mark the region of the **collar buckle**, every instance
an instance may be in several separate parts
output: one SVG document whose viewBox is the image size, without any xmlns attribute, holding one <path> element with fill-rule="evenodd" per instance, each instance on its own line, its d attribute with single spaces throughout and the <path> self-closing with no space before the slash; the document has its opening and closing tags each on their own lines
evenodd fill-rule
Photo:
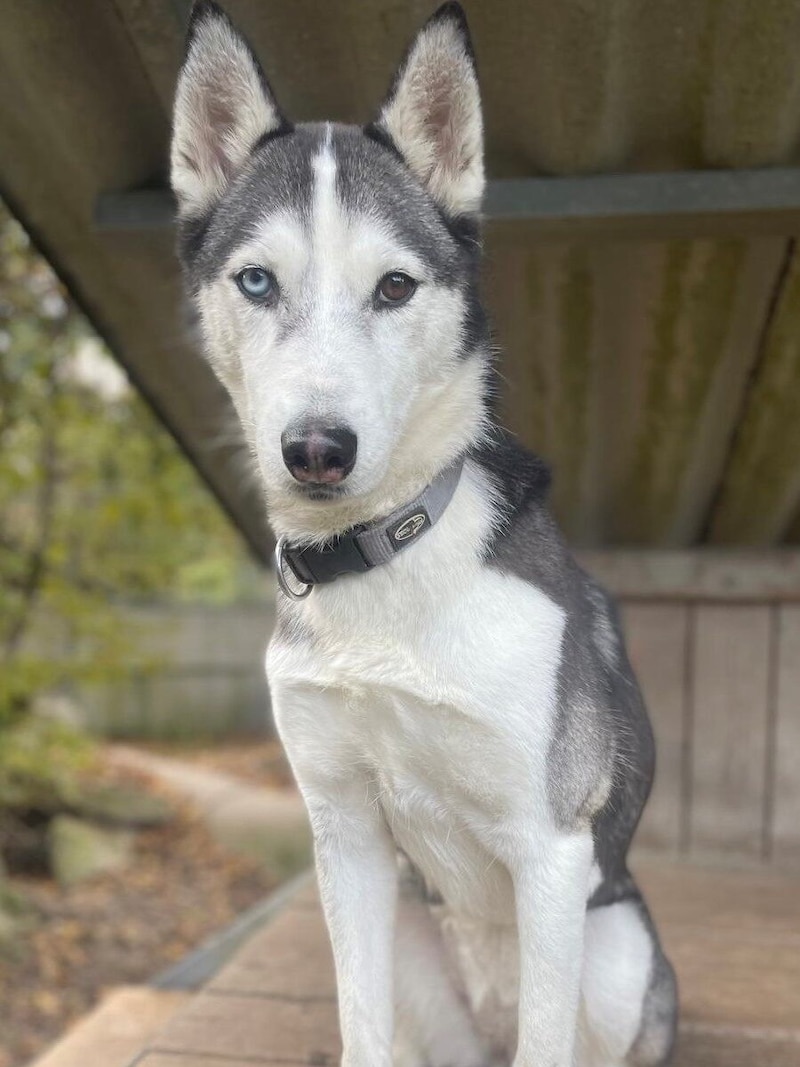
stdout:
<svg viewBox="0 0 800 1067">
<path fill-rule="evenodd" d="M 313 589 L 313 584 L 302 581 L 287 558 L 286 553 L 287 540 L 285 536 L 281 536 L 278 540 L 275 551 L 276 570 L 278 583 L 283 593 L 292 600 L 300 601 L 309 596 Z M 292 588 L 287 578 L 287 570 L 289 570 L 297 581 L 302 583 L 300 589 Z"/>
</svg>

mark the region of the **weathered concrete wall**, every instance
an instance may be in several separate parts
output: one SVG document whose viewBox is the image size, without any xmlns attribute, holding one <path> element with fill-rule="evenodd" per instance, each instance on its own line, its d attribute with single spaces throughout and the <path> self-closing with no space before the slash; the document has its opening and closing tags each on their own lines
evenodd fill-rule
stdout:
<svg viewBox="0 0 800 1067">
<path fill-rule="evenodd" d="M 702 542 L 761 545 L 800 539 L 796 345 L 800 322 L 792 235 L 717 239 L 536 242 L 523 224 L 488 228 L 488 302 L 502 347 L 508 423 L 556 466 L 556 509 L 573 538 L 585 544 L 691 545 Z M 0 96 L 15 102 L 0 118 L 3 190 L 250 541 L 262 556 L 269 541 L 259 496 L 245 476 L 225 397 L 183 330 L 179 279 L 169 230 L 97 233 L 91 215 L 98 194 L 163 183 L 168 154 L 169 114 L 190 0 L 84 0 L 79 20 L 70 0 L 13 0 L 4 6 L 0 59 Z M 492 178 L 796 165 L 800 159 L 800 0 L 604 0 L 508 0 L 503 4 L 467 0 L 485 102 L 489 174 Z M 408 40 L 435 2 L 278 0 L 229 0 L 226 7 L 257 49 L 285 110 L 293 119 L 370 119 Z"/>
</svg>

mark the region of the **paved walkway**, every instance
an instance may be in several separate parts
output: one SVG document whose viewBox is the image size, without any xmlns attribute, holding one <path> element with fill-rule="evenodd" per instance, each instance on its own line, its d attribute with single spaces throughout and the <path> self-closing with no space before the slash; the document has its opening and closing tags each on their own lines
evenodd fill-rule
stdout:
<svg viewBox="0 0 800 1067">
<path fill-rule="evenodd" d="M 256 786 L 222 773 L 131 747 L 115 744 L 109 748 L 110 758 L 117 764 L 152 775 L 186 798 L 202 815 L 214 835 L 227 847 L 259 859 L 281 881 L 308 866 L 311 855 L 311 841 L 304 805 L 298 794 L 292 790 Z"/>
<path fill-rule="evenodd" d="M 307 881 L 296 891 L 284 890 L 284 900 L 268 923 L 249 933 L 237 953 L 196 994 L 150 989 L 118 992 L 53 1051 L 40 1067 L 244 1067 L 251 1065 L 334 1067 L 340 1052 L 335 1003 L 335 984 L 329 946 L 314 882 Z M 800 1067 L 800 878 L 759 871 L 724 871 L 662 861 L 634 864 L 679 975 L 682 1005 L 681 1038 L 674 1067 Z M 265 840 L 306 833 L 302 804 L 289 792 L 254 787 L 221 774 L 119 746 L 114 751 L 120 762 L 158 776 L 192 800 L 222 840 L 263 854 Z"/>
<path fill-rule="evenodd" d="M 710 871 L 695 867 L 651 863 L 637 868 L 679 975 L 683 1004 L 681 1041 L 675 1067 L 800 1067 L 800 880 L 770 874 Z M 323 1067 L 336 1064 L 340 1049 L 335 1010 L 335 986 L 329 947 L 314 885 L 299 890 L 270 924 L 258 931 L 205 988 L 182 1008 L 129 1067 L 235 1067 L 296 1064 Z M 106 1067 L 100 1058 L 85 1060 L 85 1067 Z"/>
<path fill-rule="evenodd" d="M 116 987 L 106 994 L 98 1007 L 80 1021 L 55 1045 L 36 1060 L 35 1067 L 126 1067 L 148 1042 L 160 1032 L 177 1011 L 192 999 L 189 991 L 156 989 L 140 986 Z"/>
</svg>

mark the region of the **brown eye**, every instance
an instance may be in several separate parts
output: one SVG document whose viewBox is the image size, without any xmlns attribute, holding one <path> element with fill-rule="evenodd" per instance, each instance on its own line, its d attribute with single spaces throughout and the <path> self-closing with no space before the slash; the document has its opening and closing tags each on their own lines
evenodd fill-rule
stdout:
<svg viewBox="0 0 800 1067">
<path fill-rule="evenodd" d="M 376 301 L 379 305 L 388 306 L 398 306 L 408 301 L 418 286 L 414 279 L 402 272 L 395 271 L 387 274 L 379 281 L 376 293 Z"/>
</svg>

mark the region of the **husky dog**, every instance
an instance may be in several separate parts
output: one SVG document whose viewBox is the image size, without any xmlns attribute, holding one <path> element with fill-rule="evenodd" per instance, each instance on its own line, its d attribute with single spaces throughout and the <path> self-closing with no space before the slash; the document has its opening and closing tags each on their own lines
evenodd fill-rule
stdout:
<svg viewBox="0 0 800 1067">
<path fill-rule="evenodd" d="M 654 757 L 651 731 L 610 598 L 572 560 L 547 509 L 548 470 L 491 421 L 490 335 L 479 297 L 479 214 L 484 184 L 481 105 L 472 48 L 463 12 L 452 2 L 439 9 L 415 38 L 374 121 L 365 128 L 328 123 L 294 125 L 284 116 L 252 51 L 215 3 L 196 3 L 175 108 L 171 177 L 179 208 L 179 249 L 209 360 L 231 395 L 255 461 L 279 545 L 280 615 L 267 660 L 276 721 L 310 815 L 322 901 L 334 953 L 345 1067 L 465 1067 L 512 1062 L 517 1067 L 654 1067 L 669 1061 L 676 1025 L 676 983 L 639 890 L 626 866 L 627 850 L 650 786 Z"/>
</svg>

